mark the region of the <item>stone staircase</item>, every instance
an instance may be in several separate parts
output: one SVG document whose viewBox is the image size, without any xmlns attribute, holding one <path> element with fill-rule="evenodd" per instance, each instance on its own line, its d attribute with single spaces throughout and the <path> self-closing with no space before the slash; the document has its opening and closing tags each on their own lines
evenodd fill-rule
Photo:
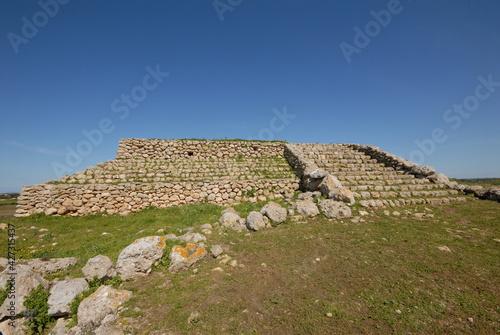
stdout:
<svg viewBox="0 0 500 335">
<path fill-rule="evenodd" d="M 352 191 L 357 202 L 366 207 L 398 206 L 421 203 L 448 203 L 452 201 L 467 201 L 458 190 L 446 188 L 442 185 L 431 183 L 427 178 L 418 178 L 413 175 L 378 162 L 377 160 L 359 151 L 352 148 L 347 144 L 300 144 L 303 157 L 312 161 L 320 168 L 324 169 L 339 179 L 343 185 Z"/>
</svg>

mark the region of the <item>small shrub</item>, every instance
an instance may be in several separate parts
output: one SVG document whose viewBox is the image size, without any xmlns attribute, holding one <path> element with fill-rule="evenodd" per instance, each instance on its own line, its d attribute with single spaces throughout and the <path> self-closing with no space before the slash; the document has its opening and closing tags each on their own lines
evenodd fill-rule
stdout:
<svg viewBox="0 0 500 335">
<path fill-rule="evenodd" d="M 253 189 L 247 191 L 247 196 L 250 197 L 254 197 L 255 195 L 255 190 Z"/>
<path fill-rule="evenodd" d="M 53 319 L 48 313 L 49 306 L 48 305 L 49 292 L 45 291 L 44 287 L 40 284 L 37 288 L 30 293 L 30 295 L 25 298 L 24 305 L 26 309 L 24 312 L 24 316 L 28 319 L 25 323 L 29 328 L 29 334 L 39 334 L 43 333 L 44 329 L 50 324 Z"/>
</svg>

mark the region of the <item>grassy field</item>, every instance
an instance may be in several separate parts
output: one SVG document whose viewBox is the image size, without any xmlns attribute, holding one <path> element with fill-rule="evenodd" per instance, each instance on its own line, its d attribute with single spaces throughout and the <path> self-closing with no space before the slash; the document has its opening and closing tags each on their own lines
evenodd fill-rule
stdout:
<svg viewBox="0 0 500 335">
<path fill-rule="evenodd" d="M 486 188 L 496 188 L 500 187 L 500 179 L 498 178 L 488 178 L 464 179 L 460 179 L 452 178 L 449 180 L 454 181 L 456 181 L 461 184 L 468 185 L 478 185 L 482 186 Z"/>
<path fill-rule="evenodd" d="M 323 217 L 301 222 L 286 222 L 274 228 L 256 232 L 213 231 L 208 237 L 208 244 L 222 244 L 227 254 L 245 267 L 224 265 L 209 256 L 184 273 L 171 274 L 162 265 L 142 281 L 122 283 L 122 288 L 135 292 L 119 320 L 132 334 L 150 334 L 156 330 L 174 334 L 386 334 L 390 333 L 413 334 L 494 334 L 500 331 L 500 203 L 476 200 L 469 196 L 469 202 L 438 206 L 422 205 L 396 209 L 402 216 L 385 215 L 382 210 L 363 217 L 364 222 L 354 223 L 349 220 L 330 221 Z M 56 277 L 82 277 L 81 268 L 89 258 L 103 253 L 115 261 L 122 249 L 139 237 L 172 233 L 179 234 L 177 229 L 217 222 L 222 208 L 211 205 L 193 205 L 162 210 L 150 209 L 125 217 L 116 216 L 58 217 L 37 216 L 8 220 L 15 225 L 21 258 L 79 256 L 78 265 Z M 235 207 L 243 216 L 263 205 L 245 203 Z M 5 256 L 6 243 L 0 243 L 0 255 Z M 0 239 L 7 241 L 7 232 L 2 230 Z M 416 218 L 413 213 L 425 213 L 424 218 Z M 163 234 L 155 233 L 159 229 L 166 229 Z M 211 270 L 221 266 L 223 272 Z M 446 246 L 450 251 L 438 249 Z"/>
</svg>

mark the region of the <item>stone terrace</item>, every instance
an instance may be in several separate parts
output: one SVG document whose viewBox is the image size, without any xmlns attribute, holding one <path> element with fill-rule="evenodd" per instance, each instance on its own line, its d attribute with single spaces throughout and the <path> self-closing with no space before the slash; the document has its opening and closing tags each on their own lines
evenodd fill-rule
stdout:
<svg viewBox="0 0 500 335">
<path fill-rule="evenodd" d="M 326 170 L 339 179 L 343 185 L 353 191 L 357 202 L 366 207 L 394 206 L 421 203 L 448 203 L 452 201 L 466 201 L 458 190 L 445 188 L 441 185 L 432 183 L 426 178 L 418 178 L 401 170 L 396 170 L 359 151 L 354 149 L 348 144 L 298 144 L 304 158 L 314 161 L 318 167 Z"/>
</svg>

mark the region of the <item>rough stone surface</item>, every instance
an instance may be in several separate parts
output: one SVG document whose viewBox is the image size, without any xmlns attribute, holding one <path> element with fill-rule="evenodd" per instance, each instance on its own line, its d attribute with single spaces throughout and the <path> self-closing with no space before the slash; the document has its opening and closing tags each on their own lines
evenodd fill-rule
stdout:
<svg viewBox="0 0 500 335">
<path fill-rule="evenodd" d="M 332 199 L 327 199 L 321 200 L 318 201 L 318 205 L 322 213 L 328 218 L 350 218 L 352 215 L 351 209 L 345 204 L 341 202 L 336 201 Z"/>
<path fill-rule="evenodd" d="M 78 325 L 82 330 L 86 331 L 97 328 L 101 325 L 103 320 L 109 315 L 116 315 L 119 307 L 122 303 L 131 298 L 132 292 L 124 290 L 117 290 L 109 286 L 101 286 L 91 295 L 83 300 L 79 306 L 77 315 L 78 319 Z"/>
<path fill-rule="evenodd" d="M 27 263 L 32 269 L 32 270 L 41 274 L 44 276 L 48 274 L 57 272 L 65 270 L 74 265 L 78 263 L 78 258 L 72 257 L 66 258 L 57 258 L 46 260 L 46 261 L 39 258 L 34 259 L 30 259 Z"/>
<path fill-rule="evenodd" d="M 214 257 L 216 258 L 222 254 L 223 252 L 223 248 L 219 245 L 213 245 L 211 248 L 211 252 Z"/>
<path fill-rule="evenodd" d="M 271 201 L 272 202 L 268 202 L 261 210 L 261 213 L 266 216 L 272 221 L 275 223 L 281 223 L 285 221 L 287 216 L 287 210 L 276 203 Z"/>
<path fill-rule="evenodd" d="M 450 182 L 449 178 L 445 175 L 442 173 L 437 173 L 439 174 L 434 174 L 427 177 L 427 179 L 436 184 L 445 184 Z"/>
<path fill-rule="evenodd" d="M 68 334 L 68 330 L 66 327 L 66 326 L 69 322 L 69 320 L 65 320 L 64 318 L 59 318 L 56 323 L 56 324 L 52 329 L 49 334 L 50 335 L 64 335 Z"/>
<path fill-rule="evenodd" d="M 266 227 L 266 223 L 264 219 L 264 216 L 260 213 L 255 211 L 251 211 L 247 217 L 246 221 L 246 225 L 249 230 L 252 230 L 257 231 L 261 229 Z"/>
<path fill-rule="evenodd" d="M 347 204 L 348 205 L 352 205 L 355 203 L 355 199 L 353 194 L 349 189 L 345 188 L 339 188 L 341 189 L 336 189 L 331 191 L 330 194 L 330 198 L 336 201 L 342 202 Z"/>
<path fill-rule="evenodd" d="M 241 219 L 239 215 L 231 212 L 226 212 L 220 217 L 219 222 L 220 223 L 222 227 L 230 228 L 234 228 L 238 226 L 239 226 L 239 220 Z"/>
<path fill-rule="evenodd" d="M 7 309 L 11 306 L 11 301 L 16 307 L 16 314 L 18 315 L 25 310 L 23 303 L 26 296 L 28 296 L 32 289 L 36 289 L 41 284 L 46 289 L 48 288 L 49 282 L 43 278 L 42 278 L 40 274 L 33 271 L 29 265 L 16 265 L 15 268 L 16 272 L 15 281 L 15 297 L 12 299 L 6 298 L 3 304 L 0 308 L 0 320 L 6 316 L 11 315 Z M 0 287 L 4 289 L 8 281 L 11 277 L 10 272 L 10 267 L 7 267 L 0 275 Z"/>
<path fill-rule="evenodd" d="M 187 243 L 195 243 L 195 244 L 206 240 L 206 237 L 198 233 L 187 233 L 179 237 L 179 240 L 183 241 Z"/>
<path fill-rule="evenodd" d="M 415 164 L 410 170 L 409 172 L 415 175 L 424 176 L 429 176 L 434 174 L 435 173 L 435 169 L 432 167 L 423 165 Z"/>
<path fill-rule="evenodd" d="M 102 255 L 98 255 L 88 260 L 86 264 L 82 269 L 82 271 L 86 279 L 90 281 L 96 276 L 99 279 L 108 279 L 112 278 L 116 276 L 116 271 L 113 263 L 109 257 Z"/>
<path fill-rule="evenodd" d="M 118 258 L 116 266 L 117 271 L 123 280 L 131 280 L 143 277 L 150 273 L 152 265 L 163 256 L 163 251 L 166 246 L 164 237 L 156 236 L 149 236 L 137 240 L 130 245 L 123 249 Z"/>
<path fill-rule="evenodd" d="M 83 278 L 73 279 L 65 280 L 58 282 L 52 287 L 50 291 L 50 295 L 48 301 L 49 307 L 48 314 L 54 316 L 60 316 L 69 314 L 70 310 L 70 305 L 74 298 L 79 294 L 89 288 L 87 281 Z"/>
<path fill-rule="evenodd" d="M 200 245 L 193 244 L 189 244 L 185 247 L 178 245 L 174 246 L 171 251 L 169 255 L 170 261 L 169 272 L 175 273 L 188 268 L 201 259 L 206 256 L 207 252 L 204 244 L 198 244 Z"/>
<path fill-rule="evenodd" d="M 331 175 L 326 176 L 328 177 L 323 178 L 323 179 L 319 186 L 319 189 L 322 194 L 327 196 L 328 198 L 332 198 L 332 192 L 337 189 L 343 188 L 343 187 L 340 181 L 335 177 Z"/>
<path fill-rule="evenodd" d="M 28 326 L 24 325 L 24 322 L 27 320 L 24 318 L 17 318 L 14 322 L 14 326 L 9 325 L 10 319 L 7 320 L 0 323 L 0 330 L 1 334 L 6 335 L 26 335 L 30 332 Z"/>
<path fill-rule="evenodd" d="M 308 199 L 304 200 L 298 201 L 294 204 L 294 208 L 301 216 L 306 217 L 314 217 L 320 214 L 320 213 L 317 207 L 312 200 Z"/>
</svg>

